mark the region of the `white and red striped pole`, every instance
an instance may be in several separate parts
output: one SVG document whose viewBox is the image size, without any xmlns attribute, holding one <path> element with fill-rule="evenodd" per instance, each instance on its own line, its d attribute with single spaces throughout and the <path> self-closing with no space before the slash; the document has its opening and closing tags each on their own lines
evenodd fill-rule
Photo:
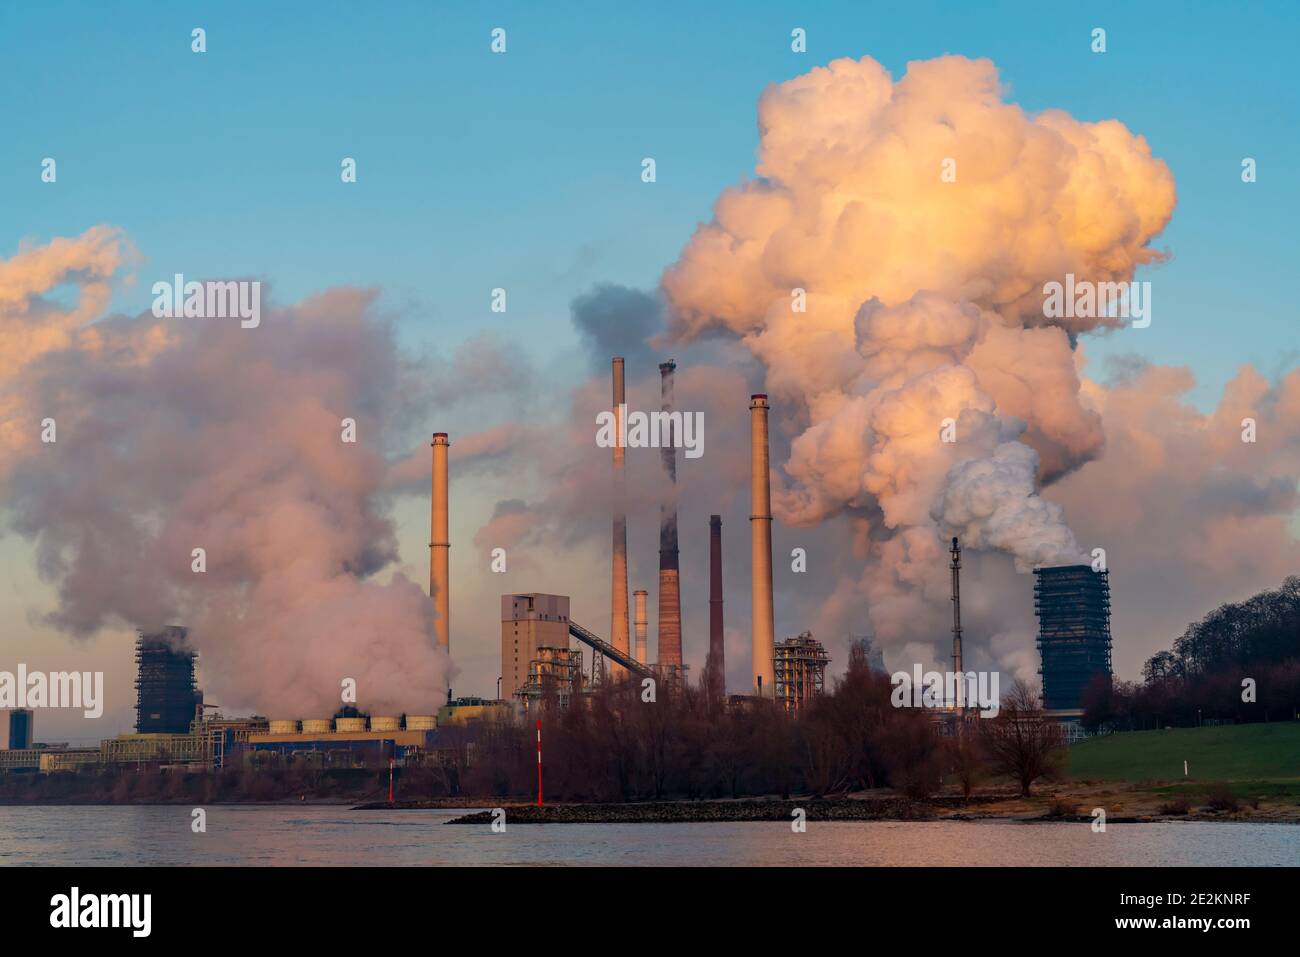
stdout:
<svg viewBox="0 0 1300 957">
<path fill-rule="evenodd" d="M 537 760 L 538 782 L 537 806 L 543 806 L 543 780 L 542 757 L 541 728 L 541 721 L 539 718 L 536 723 L 537 739 Z"/>
<path fill-rule="evenodd" d="M 393 803 L 393 776 L 395 760 L 390 757 L 390 774 L 388 799 L 389 804 Z"/>
</svg>

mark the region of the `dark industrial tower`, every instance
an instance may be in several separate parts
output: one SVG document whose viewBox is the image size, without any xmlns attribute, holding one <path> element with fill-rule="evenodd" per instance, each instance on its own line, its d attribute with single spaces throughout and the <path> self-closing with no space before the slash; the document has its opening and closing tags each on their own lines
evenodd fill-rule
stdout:
<svg viewBox="0 0 1300 957">
<path fill-rule="evenodd" d="M 1071 710 L 1080 708 L 1084 690 L 1097 675 L 1111 676 L 1111 645 L 1108 571 L 1094 572 L 1088 564 L 1035 568 L 1035 608 L 1039 622 L 1038 648 L 1040 652 L 1044 707 L 1049 710 Z"/>
<path fill-rule="evenodd" d="M 139 634 L 136 644 L 137 678 L 135 684 L 137 691 L 137 711 L 136 732 L 141 733 L 187 733 L 203 697 L 196 688 L 194 664 L 196 655 L 188 646 L 186 629 L 178 626 L 169 626 L 160 632 L 151 635 Z"/>
<path fill-rule="evenodd" d="M 33 711 L 25 708 L 10 709 L 9 717 L 8 749 L 13 750 L 23 750 L 31 747 L 33 736 Z"/>
<path fill-rule="evenodd" d="M 710 638 L 707 670 L 710 694 L 716 699 L 725 698 L 725 668 L 724 645 L 721 515 L 710 515 Z"/>
</svg>

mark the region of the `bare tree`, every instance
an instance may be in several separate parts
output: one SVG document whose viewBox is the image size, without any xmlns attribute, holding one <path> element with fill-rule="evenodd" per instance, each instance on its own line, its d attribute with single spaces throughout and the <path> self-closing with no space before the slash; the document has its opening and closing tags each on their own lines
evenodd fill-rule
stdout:
<svg viewBox="0 0 1300 957">
<path fill-rule="evenodd" d="M 944 750 L 948 764 L 961 786 L 964 801 L 969 801 L 974 788 L 984 775 L 987 762 L 982 736 L 971 727 L 961 727 L 952 737 L 945 739 Z"/>
<path fill-rule="evenodd" d="M 1028 796 L 1033 782 L 1043 776 L 1057 770 L 1063 762 L 1065 751 L 1065 740 L 1059 724 L 1048 717 L 1040 706 L 1037 691 L 1023 680 L 1017 679 L 1003 700 L 997 717 L 980 721 L 982 742 L 994 771 L 1014 778 L 1018 781 L 1022 796 Z"/>
</svg>

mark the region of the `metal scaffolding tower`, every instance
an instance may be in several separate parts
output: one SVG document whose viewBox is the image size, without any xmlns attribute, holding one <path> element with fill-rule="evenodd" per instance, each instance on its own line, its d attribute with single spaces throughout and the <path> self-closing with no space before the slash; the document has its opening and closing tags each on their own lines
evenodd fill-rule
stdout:
<svg viewBox="0 0 1300 957">
<path fill-rule="evenodd" d="M 796 711 L 823 692 L 825 671 L 830 659 L 823 645 L 812 637 L 811 632 L 803 632 L 798 636 L 777 642 L 774 648 L 774 681 L 775 699 L 786 711 Z"/>
</svg>

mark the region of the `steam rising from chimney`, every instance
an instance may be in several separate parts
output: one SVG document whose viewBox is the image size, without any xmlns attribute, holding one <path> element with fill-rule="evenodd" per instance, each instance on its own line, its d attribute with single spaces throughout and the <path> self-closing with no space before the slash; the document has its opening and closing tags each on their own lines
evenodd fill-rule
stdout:
<svg viewBox="0 0 1300 957">
<path fill-rule="evenodd" d="M 1168 222 L 1176 201 L 1173 176 L 1144 140 L 1113 119 L 1089 124 L 1052 109 L 1031 114 L 1008 101 L 992 62 L 947 56 L 910 63 L 899 80 L 871 58 L 836 61 L 765 89 L 759 104 L 760 141 L 755 175 L 726 191 L 661 281 L 675 343 L 728 332 L 764 366 L 766 392 L 790 410 L 788 455 L 778 471 L 774 503 L 785 524 L 812 527 L 842 516 L 852 527 L 864 572 L 851 587 L 884 644 L 935 643 L 947 540 L 957 535 L 966 549 L 1006 552 L 1023 571 L 1040 564 L 1079 561 L 1086 555 L 1065 521 L 1064 510 L 1039 489 L 1102 455 L 1102 419 L 1080 379 L 1079 336 L 1125 324 L 1113 314 L 1052 318 L 1044 308 L 1044 285 L 1073 275 L 1092 283 L 1130 282 L 1137 267 L 1164 259 L 1150 244 Z M 935 157 L 963 157 L 960 184 L 941 181 Z"/>
<path fill-rule="evenodd" d="M 255 331 L 235 324 L 108 314 L 112 283 L 132 255 L 120 232 L 97 227 L 78 237 L 58 238 L 0 263 L 0 524 L 29 541 L 56 602 L 42 622 L 71 636 L 89 637 L 104 630 L 156 632 L 168 623 L 183 622 L 201 659 L 206 690 L 231 709 L 323 714 L 337 706 L 341 677 L 354 678 L 362 704 L 382 714 L 430 708 L 442 697 L 453 671 L 428 594 L 401 572 L 396 529 L 388 508 L 386 449 L 400 441 L 403 424 L 425 413 L 428 377 L 397 349 L 394 325 L 374 312 L 375 293 L 336 288 L 293 304 L 280 304 L 264 290 L 261 323 Z M 45 445 L 32 425 L 47 416 L 58 421 L 58 442 Z M 191 563 L 201 547 L 207 563 L 202 574 Z"/>
</svg>

